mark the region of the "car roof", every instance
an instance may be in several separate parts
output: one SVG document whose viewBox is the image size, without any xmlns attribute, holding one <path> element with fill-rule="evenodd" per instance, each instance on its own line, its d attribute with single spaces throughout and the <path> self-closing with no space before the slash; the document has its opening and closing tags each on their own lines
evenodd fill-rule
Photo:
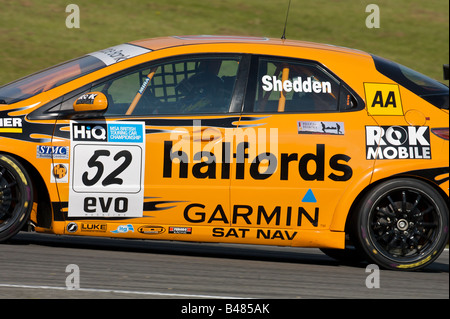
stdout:
<svg viewBox="0 0 450 319">
<path fill-rule="evenodd" d="M 260 44 L 286 46 L 290 46 L 308 49 L 316 49 L 330 51 L 335 51 L 343 53 L 368 56 L 368 53 L 359 50 L 327 44 L 316 43 L 312 42 L 293 40 L 287 40 L 262 37 L 240 36 L 208 35 L 188 35 L 186 36 L 177 36 L 143 39 L 135 41 L 129 42 L 131 44 L 136 45 L 153 50 L 158 50 L 171 47 L 192 45 L 205 44 L 231 43 L 236 44 Z"/>
</svg>

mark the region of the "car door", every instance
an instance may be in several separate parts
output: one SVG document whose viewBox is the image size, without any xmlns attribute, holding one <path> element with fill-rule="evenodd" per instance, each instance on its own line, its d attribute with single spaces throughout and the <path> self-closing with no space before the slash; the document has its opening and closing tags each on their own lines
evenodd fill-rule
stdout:
<svg viewBox="0 0 450 319">
<path fill-rule="evenodd" d="M 333 214 L 346 189 L 361 176 L 372 172 L 373 162 L 365 159 L 364 126 L 374 124 L 364 109 L 364 103 L 352 90 L 335 75 L 317 62 L 313 61 L 288 59 L 261 56 L 254 58 L 248 92 L 240 126 L 242 130 L 241 156 L 236 161 L 236 173 L 231 184 L 231 226 L 237 229 L 247 229 L 246 237 L 269 243 L 286 245 L 302 238 L 301 231 L 315 232 L 329 229 L 332 222 Z M 252 127 L 244 128 L 247 123 L 250 118 Z"/>
<path fill-rule="evenodd" d="M 160 232 L 179 234 L 192 234 L 192 226 L 229 225 L 229 189 L 230 179 L 226 176 L 231 168 L 222 162 L 223 141 L 226 129 L 236 127 L 240 116 L 239 112 L 234 113 L 229 110 L 240 110 L 239 90 L 245 89 L 242 85 L 237 85 L 244 62 L 242 57 L 237 55 L 219 55 L 215 54 L 175 57 L 161 60 L 128 70 L 94 83 L 91 91 L 105 93 L 109 104 L 106 112 L 100 116 L 81 120 L 58 120 L 57 126 L 71 131 L 70 146 L 70 177 L 58 183 L 62 202 L 68 201 L 67 219 L 95 218 L 112 221 L 125 218 L 140 218 L 137 223 L 160 226 Z M 136 227 L 120 228 L 128 234 L 139 231 Z M 54 140 L 54 145 L 67 144 L 67 141 Z M 197 227 L 196 234 L 202 234 L 202 227 Z M 145 228 L 140 228 L 139 232 L 146 233 Z"/>
</svg>

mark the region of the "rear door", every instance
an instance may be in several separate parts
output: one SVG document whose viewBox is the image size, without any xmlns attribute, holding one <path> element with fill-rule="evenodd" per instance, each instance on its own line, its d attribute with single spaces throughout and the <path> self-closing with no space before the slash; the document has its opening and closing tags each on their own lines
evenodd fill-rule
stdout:
<svg viewBox="0 0 450 319">
<path fill-rule="evenodd" d="M 245 236 L 275 244 L 289 244 L 295 240 L 301 240 L 301 230 L 317 231 L 329 229 L 335 209 L 342 195 L 352 182 L 372 170 L 373 162 L 365 160 L 365 149 L 364 126 L 375 124 L 364 109 L 364 103 L 352 90 L 335 75 L 317 62 L 268 57 L 254 58 L 251 72 L 254 76 L 250 81 L 244 112 L 240 124 L 242 131 L 241 145 L 237 144 L 236 173 L 233 177 L 231 185 L 231 226 L 237 229 L 247 229 Z M 251 123 L 251 127 L 244 127 Z"/>
</svg>

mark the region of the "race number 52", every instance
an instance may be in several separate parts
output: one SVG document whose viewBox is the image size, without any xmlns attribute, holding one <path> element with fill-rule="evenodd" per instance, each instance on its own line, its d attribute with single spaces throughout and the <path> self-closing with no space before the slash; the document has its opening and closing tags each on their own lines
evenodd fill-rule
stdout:
<svg viewBox="0 0 450 319">
<path fill-rule="evenodd" d="M 115 161 L 122 159 L 124 159 L 122 163 L 112 172 L 103 179 L 102 184 L 104 186 L 115 185 L 113 184 L 122 185 L 125 179 L 117 177 L 129 167 L 131 163 L 133 158 L 129 150 L 120 150 L 114 157 Z M 108 150 L 95 150 L 94 155 L 89 159 L 88 164 L 89 167 L 96 167 L 97 171 L 94 177 L 90 178 L 87 171 L 83 173 L 82 177 L 82 181 L 84 185 L 88 186 L 92 186 L 99 182 L 103 175 L 104 171 L 104 167 L 103 163 L 98 159 L 101 157 L 109 157 L 112 153 Z"/>
<path fill-rule="evenodd" d="M 93 123 L 89 125 L 77 123 L 72 124 L 71 151 L 71 167 L 69 201 L 69 217 L 141 217 L 143 208 L 145 136 L 145 127 L 143 123 L 125 122 L 98 124 Z M 86 130 L 86 134 L 79 134 Z"/>
<path fill-rule="evenodd" d="M 141 160 L 142 156 L 142 149 L 138 146 L 129 146 L 125 149 L 121 146 L 114 145 L 109 146 L 93 144 L 94 145 L 86 145 L 82 144 L 74 147 L 73 154 L 75 166 L 73 169 L 72 187 L 75 192 L 88 193 L 97 192 L 104 193 L 108 192 L 125 193 L 136 193 L 140 191 L 141 187 L 141 171 L 142 164 Z"/>
</svg>

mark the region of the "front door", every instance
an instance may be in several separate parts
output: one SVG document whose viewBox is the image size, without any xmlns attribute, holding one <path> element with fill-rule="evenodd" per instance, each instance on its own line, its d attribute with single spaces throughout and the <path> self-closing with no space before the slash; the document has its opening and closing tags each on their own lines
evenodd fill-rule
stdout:
<svg viewBox="0 0 450 319">
<path fill-rule="evenodd" d="M 71 131 L 70 148 L 71 159 L 69 180 L 58 183 L 61 194 L 68 194 L 68 208 L 67 219 L 97 219 L 120 223 L 116 229 L 107 230 L 132 236 L 139 231 L 134 227 L 125 227 L 134 223 L 146 225 L 139 228 L 141 233 L 161 232 L 184 235 L 192 234 L 194 226 L 197 234 L 211 234 L 200 226 L 225 225 L 229 224 L 229 192 L 231 169 L 229 163 L 222 163 L 226 130 L 236 127 L 239 123 L 240 113 L 229 113 L 236 102 L 233 98 L 241 62 L 241 56 L 200 55 L 177 58 L 154 63 L 106 79 L 95 84 L 90 91 L 103 92 L 108 98 L 109 108 L 102 118 L 76 121 L 60 120 L 57 125 L 69 127 Z M 63 143 L 55 140 L 54 144 Z"/>
</svg>

